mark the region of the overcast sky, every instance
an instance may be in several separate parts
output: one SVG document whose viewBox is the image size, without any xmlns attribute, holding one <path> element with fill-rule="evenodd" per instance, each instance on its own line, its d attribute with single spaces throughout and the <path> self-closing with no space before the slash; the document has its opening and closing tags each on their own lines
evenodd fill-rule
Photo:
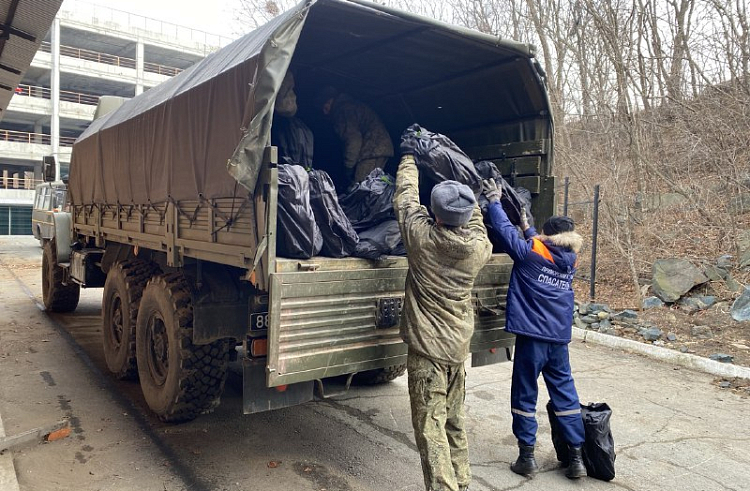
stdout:
<svg viewBox="0 0 750 491">
<path fill-rule="evenodd" d="M 212 1 L 186 0 L 115 0 L 85 0 L 77 3 L 89 3 L 144 16 L 208 32 L 214 34 L 219 34 L 233 39 L 239 34 L 234 17 L 234 12 L 239 6 L 239 2 L 235 0 L 216 0 Z"/>
</svg>

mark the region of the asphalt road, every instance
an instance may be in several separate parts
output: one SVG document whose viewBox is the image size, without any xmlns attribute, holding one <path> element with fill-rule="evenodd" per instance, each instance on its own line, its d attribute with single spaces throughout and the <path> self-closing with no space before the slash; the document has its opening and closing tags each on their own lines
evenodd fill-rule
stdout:
<svg viewBox="0 0 750 491">
<path fill-rule="evenodd" d="M 48 315 L 40 309 L 40 249 L 34 239 L 0 238 L 0 411 L 6 434 L 15 434 L 65 418 L 71 421 L 72 436 L 52 443 L 28 445 L 12 454 L 20 490 L 128 490 L 379 491 L 424 489 L 412 432 L 405 377 L 376 388 L 354 388 L 343 396 L 268 413 L 243 416 L 240 387 L 230 382 L 217 410 L 183 425 L 165 425 L 149 414 L 137 383 L 116 381 L 106 370 L 101 352 L 100 315 L 101 290 L 86 291 L 75 314 Z M 750 414 L 747 397 L 714 386 L 711 376 L 599 346 L 574 342 L 570 348 L 575 378 L 583 401 L 606 401 L 613 407 L 613 431 L 618 453 L 616 478 L 611 484 L 588 478 L 567 481 L 555 462 L 544 405 L 547 399 L 544 389 L 540 393 L 538 458 L 543 470 L 534 480 L 517 476 L 507 468 L 516 455 L 509 414 L 510 363 L 468 370 L 466 399 L 474 491 L 520 489 L 524 490 L 609 489 L 702 491 L 750 489 Z"/>
</svg>

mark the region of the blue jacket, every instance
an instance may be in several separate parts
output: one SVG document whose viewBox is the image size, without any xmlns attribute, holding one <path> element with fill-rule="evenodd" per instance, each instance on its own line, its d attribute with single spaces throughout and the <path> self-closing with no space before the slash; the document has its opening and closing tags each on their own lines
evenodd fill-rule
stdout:
<svg viewBox="0 0 750 491">
<path fill-rule="evenodd" d="M 532 227 L 525 232 L 525 240 L 520 238 L 516 228 L 511 224 L 500 203 L 496 202 L 490 205 L 489 210 L 490 219 L 493 227 L 498 233 L 498 239 L 503 248 L 514 261 L 507 298 L 506 319 L 506 330 L 511 333 L 563 344 L 570 343 L 573 319 L 574 295 L 571 285 L 577 266 L 577 254 L 582 244 L 582 237 L 575 232 L 567 232 L 551 236 L 537 236 L 536 230 Z"/>
</svg>

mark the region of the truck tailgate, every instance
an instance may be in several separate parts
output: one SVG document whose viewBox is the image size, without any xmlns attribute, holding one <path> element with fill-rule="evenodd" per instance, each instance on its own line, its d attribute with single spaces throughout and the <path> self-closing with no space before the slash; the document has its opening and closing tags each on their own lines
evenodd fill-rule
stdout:
<svg viewBox="0 0 750 491">
<path fill-rule="evenodd" d="M 338 259 L 316 258 L 304 261 L 277 258 L 275 272 L 271 274 L 269 308 L 268 386 L 277 386 L 405 363 L 407 348 L 399 337 L 398 320 L 408 268 L 406 258 L 391 257 L 379 263 L 355 258 Z M 512 263 L 506 254 L 495 254 L 475 281 L 476 329 L 472 341 L 472 352 L 509 345 L 513 338 L 503 331 L 505 298 Z"/>
</svg>

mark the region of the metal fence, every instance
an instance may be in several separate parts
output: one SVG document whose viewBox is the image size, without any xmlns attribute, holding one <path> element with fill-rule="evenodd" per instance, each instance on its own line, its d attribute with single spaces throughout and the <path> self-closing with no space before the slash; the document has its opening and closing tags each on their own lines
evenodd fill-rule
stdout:
<svg viewBox="0 0 750 491">
<path fill-rule="evenodd" d="M 23 84 L 19 84 L 15 91 L 16 95 L 50 100 L 52 97 L 51 89 L 46 87 L 29 85 Z M 97 105 L 100 96 L 96 95 L 62 90 L 60 92 L 60 100 L 63 101 L 89 105 Z"/>
<path fill-rule="evenodd" d="M 99 63 L 132 69 L 136 68 L 137 64 L 136 60 L 132 58 L 124 57 L 78 48 L 66 46 L 60 46 L 60 55 Z M 184 70 L 180 68 L 167 66 L 149 62 L 144 62 L 144 71 L 169 76 L 174 76 Z M 51 53 L 51 43 L 45 41 L 40 44 L 40 51 Z"/>
<path fill-rule="evenodd" d="M 592 199 L 574 202 L 570 202 L 569 198 L 570 184 L 570 178 L 565 176 L 563 184 L 558 186 L 563 188 L 563 210 L 562 214 L 569 217 L 570 207 L 591 207 L 592 220 L 591 257 L 589 283 L 589 296 L 592 301 L 595 297 L 596 285 L 597 252 L 598 240 L 599 216 L 600 192 L 600 184 L 595 184 Z"/>
<path fill-rule="evenodd" d="M 51 145 L 51 135 L 43 133 L 38 133 L 8 130 L 0 129 L 0 141 L 23 143 L 32 144 Z M 59 139 L 60 146 L 68 147 L 72 146 L 76 139 L 75 137 L 65 137 L 61 136 Z"/>
</svg>

